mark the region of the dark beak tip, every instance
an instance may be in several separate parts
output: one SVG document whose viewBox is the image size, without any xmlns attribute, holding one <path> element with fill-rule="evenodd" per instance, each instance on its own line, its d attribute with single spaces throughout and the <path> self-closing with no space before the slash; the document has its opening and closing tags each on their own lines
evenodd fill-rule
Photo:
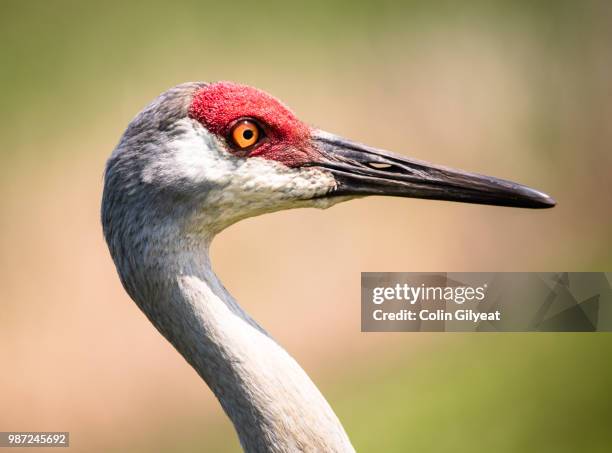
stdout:
<svg viewBox="0 0 612 453">
<path fill-rule="evenodd" d="M 557 203 L 554 199 L 553 199 L 549 197 L 548 198 L 535 201 L 533 205 L 529 207 L 536 209 L 549 209 L 555 207 Z"/>
<path fill-rule="evenodd" d="M 548 195 L 542 192 L 532 189 L 526 188 L 526 192 L 527 198 L 530 202 L 528 207 L 536 209 L 547 209 L 555 207 L 557 203 L 555 199 Z"/>
<path fill-rule="evenodd" d="M 556 206 L 557 204 L 556 200 L 549 196 L 545 196 L 547 197 L 542 201 L 544 209 L 545 208 L 552 208 Z"/>
</svg>

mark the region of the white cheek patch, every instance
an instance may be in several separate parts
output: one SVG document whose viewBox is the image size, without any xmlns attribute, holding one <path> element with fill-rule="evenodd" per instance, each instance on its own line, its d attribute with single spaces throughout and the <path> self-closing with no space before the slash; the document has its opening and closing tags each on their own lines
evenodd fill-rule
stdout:
<svg viewBox="0 0 612 453">
<path fill-rule="evenodd" d="M 227 151 L 224 143 L 193 119 L 187 118 L 179 121 L 176 125 L 181 132 L 176 139 L 167 144 L 168 152 L 165 157 L 150 165 L 143 177 L 158 177 L 173 185 L 182 184 L 191 187 L 200 187 L 208 192 L 205 207 L 210 215 L 217 209 L 219 215 L 227 220 L 236 217 L 243 218 L 265 212 L 301 206 L 328 207 L 335 202 L 320 199 L 312 200 L 329 192 L 336 184 L 334 177 L 329 173 L 316 168 L 294 169 L 277 162 L 259 158 L 243 158 L 234 156 Z"/>
</svg>

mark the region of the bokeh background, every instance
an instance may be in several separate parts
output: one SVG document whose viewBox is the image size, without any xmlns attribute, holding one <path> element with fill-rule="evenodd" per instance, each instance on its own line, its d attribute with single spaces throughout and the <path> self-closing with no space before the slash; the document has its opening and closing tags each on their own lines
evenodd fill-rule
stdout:
<svg viewBox="0 0 612 453">
<path fill-rule="evenodd" d="M 360 271 L 610 271 L 612 265 L 612 9 L 608 1 L 341 1 L 279 2 L 123 1 L 90 2 L 1 0 L 0 5 L 0 393 L 0 430 L 70 430 L 73 451 L 238 452 L 240 444 L 215 399 L 186 363 L 153 328 L 122 290 L 102 237 L 98 216 L 104 163 L 130 119 L 157 94 L 178 83 L 194 80 L 232 80 L 257 86 L 284 100 L 307 122 L 339 134 L 425 160 L 516 180 L 551 193 L 560 203 L 554 210 L 533 211 L 416 200 L 372 198 L 349 202 L 326 211 L 296 210 L 246 220 L 226 230 L 213 244 L 213 263 L 229 290 L 305 367 L 335 408 L 359 452 L 452 451 L 541 452 L 610 451 L 612 440 L 612 336 L 608 334 L 360 334 L 359 289 Z"/>
</svg>

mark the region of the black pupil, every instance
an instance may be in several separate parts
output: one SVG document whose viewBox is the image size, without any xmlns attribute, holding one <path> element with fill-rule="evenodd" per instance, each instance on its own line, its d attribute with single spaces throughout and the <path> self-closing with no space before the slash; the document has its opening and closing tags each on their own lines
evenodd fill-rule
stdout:
<svg viewBox="0 0 612 453">
<path fill-rule="evenodd" d="M 250 140 L 254 135 L 253 131 L 249 129 L 243 131 L 243 138 L 247 140 Z"/>
</svg>

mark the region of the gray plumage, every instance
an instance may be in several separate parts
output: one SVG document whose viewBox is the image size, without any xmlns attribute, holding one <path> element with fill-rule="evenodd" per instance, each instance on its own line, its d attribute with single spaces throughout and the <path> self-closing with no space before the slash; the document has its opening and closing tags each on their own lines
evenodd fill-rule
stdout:
<svg viewBox="0 0 612 453">
<path fill-rule="evenodd" d="M 290 191 L 284 197 L 271 193 L 265 182 L 256 190 L 237 193 L 240 177 L 214 178 L 205 173 L 221 161 L 238 175 L 244 168 L 244 160 L 231 157 L 216 138 L 188 116 L 188 109 L 194 92 L 206 84 L 188 83 L 171 89 L 157 98 L 131 122 L 107 163 L 102 204 L 102 223 L 105 237 L 124 288 L 158 330 L 165 336 L 202 377 L 217 397 L 236 428 L 243 448 L 248 452 L 353 451 L 347 436 L 324 398 L 297 364 L 262 328 L 243 311 L 212 272 L 208 255 L 209 244 L 215 234 L 226 226 L 244 217 L 287 207 L 295 201 L 296 205 L 328 205 L 324 202 L 303 202 Z M 282 172 L 280 177 L 301 183 L 304 178 L 299 172 L 274 163 L 262 162 L 266 170 Z M 194 174 L 182 167 L 181 161 L 190 160 L 189 165 L 203 164 L 202 173 Z M 197 149 L 187 159 L 179 149 L 189 148 L 188 141 Z M 197 153 L 208 154 L 201 162 Z M 328 191 L 328 180 L 320 191 Z M 244 199 L 247 207 L 238 198 Z"/>
</svg>

